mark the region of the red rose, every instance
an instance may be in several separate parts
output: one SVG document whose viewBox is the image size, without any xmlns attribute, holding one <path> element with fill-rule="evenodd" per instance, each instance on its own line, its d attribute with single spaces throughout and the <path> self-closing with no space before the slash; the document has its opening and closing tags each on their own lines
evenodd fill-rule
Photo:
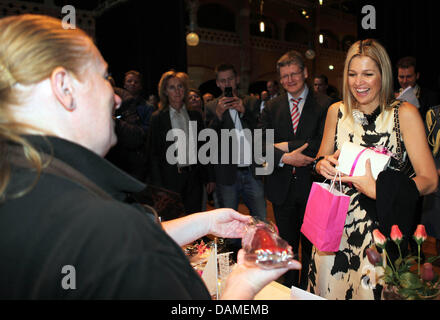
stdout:
<svg viewBox="0 0 440 320">
<path fill-rule="evenodd" d="M 391 231 L 390 238 L 399 245 L 402 240 L 403 238 L 403 236 L 398 226 L 399 225 L 393 225 Z"/>
<path fill-rule="evenodd" d="M 380 248 L 384 248 L 387 240 L 385 236 L 377 229 L 376 228 L 373 232 L 373 237 L 374 241 L 378 247 L 379 246 Z"/>
<path fill-rule="evenodd" d="M 370 263 L 375 266 L 382 263 L 382 258 L 380 254 L 376 250 L 372 248 L 368 248 L 366 251 L 367 256 Z"/>
<path fill-rule="evenodd" d="M 433 267 L 431 263 L 424 263 L 421 270 L 421 278 L 426 281 L 430 281 L 434 279 L 435 273 L 434 275 Z"/>
<path fill-rule="evenodd" d="M 427 234 L 424 225 L 420 225 L 422 224 L 418 225 L 413 237 L 417 243 L 419 245 L 424 242 L 427 238 Z"/>
</svg>

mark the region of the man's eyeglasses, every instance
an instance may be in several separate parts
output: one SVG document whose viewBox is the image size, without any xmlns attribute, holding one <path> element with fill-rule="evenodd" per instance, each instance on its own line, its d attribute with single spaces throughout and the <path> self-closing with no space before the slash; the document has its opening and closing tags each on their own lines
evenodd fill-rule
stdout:
<svg viewBox="0 0 440 320">
<path fill-rule="evenodd" d="M 286 81 L 290 79 L 288 78 L 296 78 L 294 79 L 300 78 L 303 73 L 303 70 L 301 70 L 301 71 L 288 74 L 282 76 L 281 79 Z"/>
</svg>

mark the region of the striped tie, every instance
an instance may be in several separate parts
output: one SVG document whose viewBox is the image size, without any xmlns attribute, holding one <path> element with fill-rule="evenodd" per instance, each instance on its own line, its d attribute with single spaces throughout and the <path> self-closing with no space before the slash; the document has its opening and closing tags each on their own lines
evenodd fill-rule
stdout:
<svg viewBox="0 0 440 320">
<path fill-rule="evenodd" d="M 292 98 L 291 100 L 293 105 L 291 112 L 291 116 L 294 133 L 296 134 L 296 133 L 298 126 L 300 117 L 300 113 L 298 107 L 299 102 L 303 99 L 301 98 L 296 99 Z"/>
</svg>

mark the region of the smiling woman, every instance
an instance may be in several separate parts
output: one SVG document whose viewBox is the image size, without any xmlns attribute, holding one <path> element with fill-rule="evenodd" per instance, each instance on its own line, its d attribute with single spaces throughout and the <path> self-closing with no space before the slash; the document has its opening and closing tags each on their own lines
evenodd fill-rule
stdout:
<svg viewBox="0 0 440 320">
<path fill-rule="evenodd" d="M 380 103 L 379 92 L 381 89 L 381 76 L 380 71 L 376 63 L 370 58 L 365 56 L 363 57 L 356 57 L 351 61 L 348 76 L 348 85 L 351 93 L 357 102 L 356 107 L 363 113 L 371 114 Z"/>
<path fill-rule="evenodd" d="M 342 191 L 351 197 L 339 250 L 334 254 L 323 253 L 313 248 L 309 287 L 313 292 L 330 299 L 379 299 L 381 287 L 367 287 L 362 285 L 366 280 L 370 266 L 364 252 L 373 242 L 372 231 L 378 227 L 384 235 L 388 235 L 393 224 L 398 224 L 406 236 L 411 236 L 417 223 L 416 216 L 416 206 L 419 196 L 433 192 L 436 188 L 438 180 L 433 159 L 427 144 L 423 122 L 415 106 L 405 102 L 394 101 L 392 86 L 393 81 L 390 61 L 384 47 L 374 40 L 369 39 L 353 43 L 347 54 L 344 72 L 343 95 L 344 100 L 331 106 L 327 115 L 324 133 L 318 156 L 316 171 L 328 179 L 332 179 L 337 172 L 336 168 L 342 145 L 348 141 L 364 147 L 378 147 L 391 152 L 393 156 L 386 170 L 382 172 L 374 180 L 369 164 L 365 176 L 342 176 L 341 181 L 347 183 Z M 398 249 L 391 247 L 386 251 L 395 253 Z M 407 242 L 400 247 L 407 249 Z"/>
</svg>

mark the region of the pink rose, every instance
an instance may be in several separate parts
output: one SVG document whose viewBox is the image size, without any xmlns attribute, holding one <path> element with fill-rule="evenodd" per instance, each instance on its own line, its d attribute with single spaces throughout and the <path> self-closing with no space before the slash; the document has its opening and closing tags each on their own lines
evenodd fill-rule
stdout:
<svg viewBox="0 0 440 320">
<path fill-rule="evenodd" d="M 424 263 L 421 270 L 421 278 L 426 281 L 430 281 L 434 279 L 435 273 L 434 275 L 433 267 L 431 263 Z"/>
<path fill-rule="evenodd" d="M 393 225 L 391 231 L 390 238 L 399 245 L 402 240 L 403 238 L 403 236 L 398 226 L 399 225 Z"/>
<path fill-rule="evenodd" d="M 422 224 L 418 225 L 413 237 L 417 243 L 419 245 L 424 242 L 427 238 L 427 234 L 424 225 L 420 225 Z"/>
<path fill-rule="evenodd" d="M 366 251 L 367 256 L 370 263 L 375 266 L 382 263 L 382 258 L 380 254 L 373 248 L 368 248 Z"/>
<path fill-rule="evenodd" d="M 385 236 L 377 229 L 376 228 L 373 232 L 373 237 L 374 241 L 378 247 L 379 246 L 380 248 L 384 248 L 387 240 Z"/>
</svg>

